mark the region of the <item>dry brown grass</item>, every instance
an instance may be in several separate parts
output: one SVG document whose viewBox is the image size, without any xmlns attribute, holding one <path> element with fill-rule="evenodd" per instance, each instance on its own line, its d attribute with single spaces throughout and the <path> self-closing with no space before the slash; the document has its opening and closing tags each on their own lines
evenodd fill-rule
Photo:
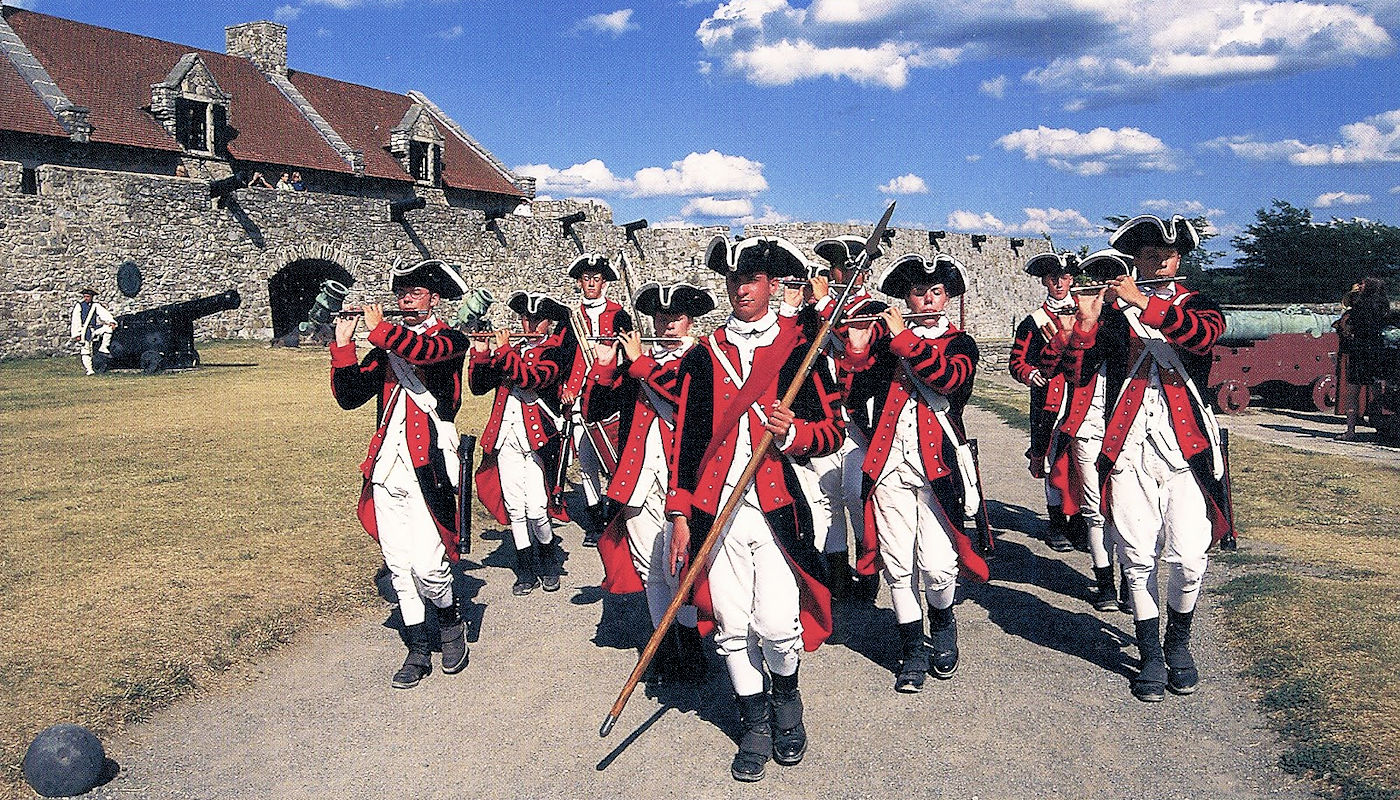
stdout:
<svg viewBox="0 0 1400 800">
<path fill-rule="evenodd" d="M 1258 689 L 1261 706 L 1285 739 L 1284 769 L 1321 779 L 1333 796 L 1347 800 L 1393 800 L 1400 797 L 1400 470 L 1333 456 L 1316 455 L 1236 437 L 1231 442 L 1235 510 L 1240 536 L 1240 551 L 1216 555 L 1216 592 L 1224 619 L 1222 632 Z M 1028 393 L 995 381 L 979 380 L 973 401 L 1025 430 Z"/>
<path fill-rule="evenodd" d="M 31 736 L 54 722 L 75 721 L 106 733 L 206 683 L 229 667 L 287 641 L 296 630 L 321 617 L 375 602 L 371 579 L 381 558 L 352 515 L 359 488 L 357 468 L 373 424 L 373 404 L 352 413 L 341 412 L 330 397 L 328 358 L 323 350 L 271 350 L 259 345 L 228 343 L 201 347 L 205 369 L 150 377 L 124 373 L 84 379 L 75 358 L 0 364 L 0 459 L 7 475 L 0 510 L 7 527 L 0 541 L 0 739 L 0 795 L 22 793 L 20 762 Z"/>
</svg>

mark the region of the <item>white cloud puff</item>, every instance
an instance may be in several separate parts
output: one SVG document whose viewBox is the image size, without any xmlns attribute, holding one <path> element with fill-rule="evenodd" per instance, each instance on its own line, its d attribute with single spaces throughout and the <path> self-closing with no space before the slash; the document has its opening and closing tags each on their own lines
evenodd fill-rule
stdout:
<svg viewBox="0 0 1400 800">
<path fill-rule="evenodd" d="M 462 36 L 464 32 L 464 26 L 457 24 L 441 30 L 437 31 L 436 36 L 441 39 L 448 41 L 456 39 Z"/>
<path fill-rule="evenodd" d="M 1400 161 L 1400 108 L 1371 116 L 1361 121 L 1339 127 L 1340 141 L 1329 144 L 1308 144 L 1296 139 L 1260 143 L 1247 136 L 1225 137 L 1214 140 L 1207 144 L 1229 150 L 1238 156 L 1253 160 L 1285 160 L 1297 166 L 1391 163 Z"/>
<path fill-rule="evenodd" d="M 281 22 L 288 22 L 296 20 L 301 14 L 302 10 L 300 7 L 288 4 L 284 4 L 276 7 L 273 14 L 274 21 Z"/>
<path fill-rule="evenodd" d="M 599 158 L 559 170 L 547 164 L 527 164 L 513 168 L 516 173 L 535 178 L 540 191 L 548 191 L 567 195 L 585 192 L 604 194 L 623 194 L 635 197 L 673 196 L 688 197 L 727 195 L 752 195 L 767 190 L 768 184 L 762 173 L 763 164 L 740 156 L 732 156 L 713 150 L 704 153 L 692 153 L 666 167 L 653 166 L 637 170 L 630 179 L 616 176 Z"/>
<path fill-rule="evenodd" d="M 638 25 L 632 22 L 633 9 L 627 8 L 607 13 L 601 13 L 592 15 L 585 18 L 578 23 L 575 30 L 590 31 L 610 35 L 616 38 L 629 31 L 640 29 Z"/>
<path fill-rule="evenodd" d="M 1004 99 L 1008 78 L 1004 75 L 1000 75 L 994 79 L 986 80 L 979 83 L 979 91 L 983 94 L 996 99 Z"/>
<path fill-rule="evenodd" d="M 1022 208 L 1026 218 L 1020 222 L 1007 222 L 988 212 L 979 213 L 965 210 L 956 210 L 948 215 L 946 225 L 949 229 L 964 232 L 976 232 L 1003 235 L 1060 235 L 1078 238 L 1090 238 L 1103 235 L 1102 228 L 1090 222 L 1081 212 L 1071 209 L 1039 208 Z"/>
<path fill-rule="evenodd" d="M 1195 200 L 1150 199 L 1141 202 L 1139 207 L 1157 214 L 1179 214 L 1189 217 L 1204 217 L 1209 218 L 1223 216 L 1226 212 L 1221 209 L 1208 207 L 1202 202 Z"/>
<path fill-rule="evenodd" d="M 927 194 L 929 189 L 924 179 L 912 172 L 892 179 L 878 188 L 880 192 L 887 195 L 902 195 Z"/>
<path fill-rule="evenodd" d="M 1109 173 L 1155 171 L 1174 171 L 1180 168 L 1179 155 L 1157 137 L 1136 128 L 1125 127 L 1117 130 L 1101 127 L 1082 133 L 1072 129 L 1058 129 L 1041 126 L 1034 129 L 1025 129 L 1002 136 L 995 143 L 1009 152 L 1020 151 L 1028 161 L 1043 161 L 1055 169 L 1084 176 L 1100 175 Z"/>
<path fill-rule="evenodd" d="M 1362 205 L 1371 202 L 1372 198 L 1369 194 L 1357 194 L 1338 191 L 1320 194 L 1314 201 L 1315 206 L 1321 208 Z"/>
<path fill-rule="evenodd" d="M 712 196 L 692 198 L 683 206 L 680 213 L 685 217 L 702 217 L 714 219 L 730 219 L 751 215 L 753 210 L 753 203 L 749 198 L 726 199 L 718 199 Z"/>
</svg>

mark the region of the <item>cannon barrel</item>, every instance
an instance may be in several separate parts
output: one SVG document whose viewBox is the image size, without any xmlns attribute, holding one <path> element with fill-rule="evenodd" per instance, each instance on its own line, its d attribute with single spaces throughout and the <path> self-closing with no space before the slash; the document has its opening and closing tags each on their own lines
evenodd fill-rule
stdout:
<svg viewBox="0 0 1400 800">
<path fill-rule="evenodd" d="M 1333 325 L 1340 316 L 1335 314 L 1321 314 L 1310 311 L 1300 306 L 1290 306 L 1279 310 L 1225 309 L 1226 330 L 1217 343 L 1225 345 L 1236 345 L 1263 340 L 1274 334 L 1308 334 L 1317 338 L 1333 331 Z"/>
<path fill-rule="evenodd" d="M 106 369 L 139 368 L 149 372 L 198 366 L 199 358 L 194 346 L 193 321 L 207 316 L 241 306 L 241 296 L 237 290 L 231 289 L 215 295 L 172 303 L 138 312 L 122 315 L 117 318 L 118 328 L 113 334 Z"/>
</svg>

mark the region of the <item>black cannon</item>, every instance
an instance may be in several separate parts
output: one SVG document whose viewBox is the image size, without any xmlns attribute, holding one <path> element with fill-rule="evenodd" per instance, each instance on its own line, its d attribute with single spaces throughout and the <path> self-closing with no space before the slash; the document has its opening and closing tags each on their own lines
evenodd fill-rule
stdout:
<svg viewBox="0 0 1400 800">
<path fill-rule="evenodd" d="M 194 347 L 194 320 L 237 307 L 241 304 L 240 292 L 231 289 L 220 294 L 165 305 L 117 317 L 118 326 L 112 336 L 105 365 L 94 364 L 103 370 L 118 369 L 139 369 L 148 374 L 170 369 L 183 369 L 198 366 L 200 358 Z"/>
</svg>

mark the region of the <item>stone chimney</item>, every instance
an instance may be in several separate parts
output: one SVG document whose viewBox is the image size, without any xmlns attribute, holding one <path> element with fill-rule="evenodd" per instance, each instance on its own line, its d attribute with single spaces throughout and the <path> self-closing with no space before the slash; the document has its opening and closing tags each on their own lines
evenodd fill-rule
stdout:
<svg viewBox="0 0 1400 800">
<path fill-rule="evenodd" d="M 287 29 L 284 25 L 264 20 L 226 27 L 226 54 L 249 59 L 259 71 L 265 74 L 275 74 L 285 77 L 287 73 Z"/>
</svg>

